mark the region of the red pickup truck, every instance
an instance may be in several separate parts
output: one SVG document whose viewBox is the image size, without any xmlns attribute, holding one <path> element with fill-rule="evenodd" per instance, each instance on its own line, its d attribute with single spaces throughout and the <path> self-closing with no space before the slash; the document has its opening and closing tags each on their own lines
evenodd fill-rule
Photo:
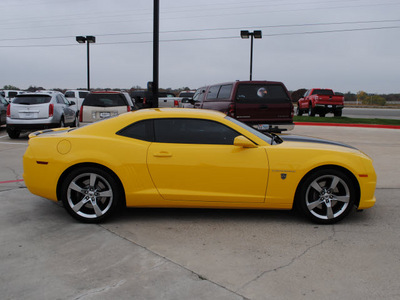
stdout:
<svg viewBox="0 0 400 300">
<path fill-rule="evenodd" d="M 298 116 L 301 116 L 304 112 L 308 112 L 308 116 L 315 116 L 315 114 L 319 114 L 320 117 L 324 117 L 328 113 L 332 113 L 336 116 L 341 116 L 344 105 L 344 96 L 339 95 L 335 95 L 331 89 L 319 89 L 315 88 L 309 90 L 305 93 L 303 97 L 298 100 L 297 113 Z"/>
</svg>

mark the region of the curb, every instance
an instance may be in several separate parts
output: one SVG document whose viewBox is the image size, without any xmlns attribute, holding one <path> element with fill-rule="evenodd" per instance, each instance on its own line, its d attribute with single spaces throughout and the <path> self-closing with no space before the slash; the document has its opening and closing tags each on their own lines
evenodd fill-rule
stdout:
<svg viewBox="0 0 400 300">
<path fill-rule="evenodd" d="M 372 128 L 391 129 L 400 129 L 400 125 L 381 125 L 375 124 L 377 125 L 371 124 L 355 124 L 335 123 L 328 123 L 308 122 L 294 122 L 295 125 L 300 125 L 300 126 L 304 125 L 309 126 L 325 126 L 344 127 L 353 127 L 368 128 Z"/>
</svg>

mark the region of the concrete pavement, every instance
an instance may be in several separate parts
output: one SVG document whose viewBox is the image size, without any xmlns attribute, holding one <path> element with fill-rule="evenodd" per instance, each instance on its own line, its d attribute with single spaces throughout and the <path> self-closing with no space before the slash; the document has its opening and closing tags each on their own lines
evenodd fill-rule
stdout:
<svg viewBox="0 0 400 300">
<path fill-rule="evenodd" d="M 293 212 L 281 211 L 197 210 L 161 209 L 127 209 L 119 216 L 102 225 L 81 224 L 70 218 L 60 205 L 33 195 L 18 181 L 0 185 L 0 293 L 3 299 L 294 299 L 398 299 L 400 295 L 398 280 L 400 272 L 400 209 L 399 200 L 400 182 L 398 175 L 400 164 L 400 131 L 387 129 L 348 128 L 297 126 L 293 133 L 340 141 L 356 146 L 371 156 L 378 175 L 377 204 L 371 209 L 351 215 L 339 224 L 326 226 L 312 224 Z M 27 140 L 10 141 L 1 130 L 0 135 L 1 170 L 0 181 L 10 181 L 22 178 L 22 166 L 21 157 L 26 147 Z"/>
</svg>

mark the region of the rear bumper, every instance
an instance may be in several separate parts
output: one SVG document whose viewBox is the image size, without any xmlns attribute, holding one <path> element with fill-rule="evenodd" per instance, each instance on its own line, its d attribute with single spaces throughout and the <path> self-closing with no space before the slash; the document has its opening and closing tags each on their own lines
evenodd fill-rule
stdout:
<svg viewBox="0 0 400 300">
<path fill-rule="evenodd" d="M 55 122 L 54 118 L 43 119 L 27 120 L 26 120 L 7 118 L 7 126 L 8 128 L 12 128 L 20 130 L 30 130 L 41 129 L 54 128 L 59 126 L 59 122 Z"/>
<path fill-rule="evenodd" d="M 336 111 L 341 110 L 343 109 L 344 105 L 338 104 L 318 104 L 318 102 L 315 106 L 315 108 L 317 111 L 320 110 L 324 110 L 326 112 L 332 112 Z"/>
</svg>

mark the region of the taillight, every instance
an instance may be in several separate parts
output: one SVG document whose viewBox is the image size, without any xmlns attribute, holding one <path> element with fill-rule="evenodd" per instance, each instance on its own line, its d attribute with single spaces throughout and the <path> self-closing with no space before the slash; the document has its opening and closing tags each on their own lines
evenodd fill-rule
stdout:
<svg viewBox="0 0 400 300">
<path fill-rule="evenodd" d="M 83 122 L 83 105 L 82 105 L 79 112 L 79 122 Z"/>
<path fill-rule="evenodd" d="M 233 118 L 235 118 L 235 113 L 236 115 L 235 109 L 235 107 L 236 109 L 235 104 L 230 104 L 228 110 L 227 115 Z"/>
<path fill-rule="evenodd" d="M 10 109 L 10 105 L 11 107 L 10 103 L 7 107 L 7 112 L 6 113 L 7 117 L 10 117 L 11 116 Z"/>
<path fill-rule="evenodd" d="M 146 104 L 146 97 L 144 97 L 143 100 L 143 104 Z"/>
<path fill-rule="evenodd" d="M 53 104 L 49 104 L 49 117 L 52 117 L 54 113 L 54 105 Z"/>
<path fill-rule="evenodd" d="M 127 108 L 127 112 L 130 112 L 131 110 L 131 108 L 128 104 Z"/>
<path fill-rule="evenodd" d="M 179 101 L 178 100 L 174 100 L 174 107 L 179 107 Z"/>
</svg>

